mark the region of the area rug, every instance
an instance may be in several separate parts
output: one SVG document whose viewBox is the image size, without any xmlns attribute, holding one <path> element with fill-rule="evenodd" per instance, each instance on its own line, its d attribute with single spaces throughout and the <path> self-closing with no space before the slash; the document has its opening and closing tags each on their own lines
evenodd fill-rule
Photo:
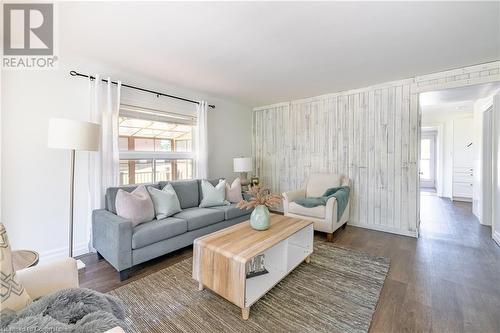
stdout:
<svg viewBox="0 0 500 333">
<path fill-rule="evenodd" d="M 109 292 L 123 301 L 127 309 L 126 319 L 130 332 L 310 332 L 367 332 L 389 268 L 389 259 L 381 257 L 374 257 L 364 253 L 335 246 L 328 242 L 315 241 L 314 250 L 310 264 L 302 263 L 283 280 L 251 307 L 249 320 L 245 321 L 241 319 L 241 310 L 236 306 L 208 290 L 198 291 L 198 283 L 191 278 L 192 259 L 187 259 L 148 276 Z"/>
</svg>

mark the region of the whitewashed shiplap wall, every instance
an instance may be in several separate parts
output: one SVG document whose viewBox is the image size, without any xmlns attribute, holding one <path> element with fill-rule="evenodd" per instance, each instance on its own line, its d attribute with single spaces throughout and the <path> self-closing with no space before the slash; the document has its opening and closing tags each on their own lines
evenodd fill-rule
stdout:
<svg viewBox="0 0 500 333">
<path fill-rule="evenodd" d="M 366 88 L 256 108 L 253 114 L 253 152 L 256 174 L 261 178 L 261 182 L 277 193 L 302 188 L 310 172 L 328 172 L 348 175 L 352 182 L 350 224 L 405 235 L 416 236 L 418 225 L 418 197 L 419 191 L 417 162 L 419 153 L 419 131 L 418 92 L 439 88 L 480 83 L 499 79 L 498 63 L 484 67 L 473 66 L 465 69 L 449 71 L 411 79 L 392 82 Z M 477 71 L 484 75 L 474 75 Z"/>
</svg>

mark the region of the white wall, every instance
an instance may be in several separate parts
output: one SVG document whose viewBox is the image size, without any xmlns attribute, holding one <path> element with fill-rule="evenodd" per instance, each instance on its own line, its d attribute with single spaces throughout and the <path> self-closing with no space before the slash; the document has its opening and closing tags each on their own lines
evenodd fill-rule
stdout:
<svg viewBox="0 0 500 333">
<path fill-rule="evenodd" d="M 69 151 L 47 149 L 47 125 L 50 117 L 61 117 L 84 120 L 89 120 L 89 92 L 87 79 L 70 77 L 69 71 L 75 69 L 82 72 L 103 73 L 125 82 L 194 99 L 205 99 L 211 104 L 215 104 L 217 109 L 209 111 L 209 177 L 219 177 L 233 178 L 232 157 L 251 154 L 251 108 L 233 102 L 174 87 L 157 81 L 152 81 L 124 70 L 118 71 L 109 66 L 78 59 L 66 59 L 57 70 L 43 71 L 2 71 L 2 91 L 1 148 L 2 152 L 1 175 L 1 220 L 7 228 L 13 249 L 27 248 L 37 250 L 42 256 L 43 261 L 65 256 L 67 251 L 67 232 L 69 189 Z M 90 213 L 87 203 L 87 153 L 77 153 L 77 170 L 75 208 L 75 255 L 86 252 L 88 239 L 86 230 L 88 226 Z M 193 111 L 194 105 L 136 92 L 123 88 L 121 99 L 128 102 L 133 101 L 157 108 L 174 108 L 189 112 Z"/>
<path fill-rule="evenodd" d="M 443 185 L 443 196 L 445 197 L 452 198 L 452 187 L 453 165 L 453 138 L 454 134 L 453 127 L 453 120 L 459 118 L 473 117 L 473 110 L 472 106 L 462 110 L 457 110 L 453 107 L 448 107 L 444 105 L 441 107 L 433 107 L 432 110 L 424 110 L 422 113 L 422 127 L 438 125 L 443 125 L 443 178 L 441 182 Z"/>
<path fill-rule="evenodd" d="M 493 198 L 492 202 L 493 208 L 493 213 L 492 228 L 493 238 L 500 247 L 500 93 L 497 93 L 493 98 L 493 132 L 493 168 L 494 172 L 493 183 Z"/>
</svg>

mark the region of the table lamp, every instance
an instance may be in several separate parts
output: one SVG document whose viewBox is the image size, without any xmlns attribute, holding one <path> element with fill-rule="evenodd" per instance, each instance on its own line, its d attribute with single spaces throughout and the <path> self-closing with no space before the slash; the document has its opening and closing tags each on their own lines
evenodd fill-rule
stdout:
<svg viewBox="0 0 500 333">
<path fill-rule="evenodd" d="M 98 151 L 100 139 L 100 125 L 94 123 L 58 118 L 53 118 L 49 120 L 48 133 L 48 148 L 65 149 L 70 151 L 70 196 L 69 229 L 69 256 L 73 258 L 73 228 L 74 210 L 75 162 L 75 151 Z M 79 269 L 86 266 L 80 260 L 78 264 Z"/>
<path fill-rule="evenodd" d="M 253 170 L 252 163 L 252 158 L 250 157 L 240 157 L 238 158 L 234 158 L 233 161 L 233 168 L 234 172 L 238 172 L 240 173 L 240 177 L 242 188 L 244 187 L 247 188 L 249 183 L 247 176 L 247 172 L 249 172 Z"/>
</svg>

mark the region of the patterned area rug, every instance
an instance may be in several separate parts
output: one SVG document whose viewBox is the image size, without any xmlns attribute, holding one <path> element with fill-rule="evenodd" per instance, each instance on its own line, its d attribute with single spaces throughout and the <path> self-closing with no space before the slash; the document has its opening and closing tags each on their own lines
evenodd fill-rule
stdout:
<svg viewBox="0 0 500 333">
<path fill-rule="evenodd" d="M 283 280 L 251 307 L 249 320 L 243 321 L 241 317 L 241 310 L 236 306 L 208 290 L 197 291 L 198 283 L 191 278 L 192 259 L 187 259 L 148 276 L 109 292 L 123 301 L 127 309 L 127 322 L 130 332 L 300 332 L 367 332 L 390 265 L 388 258 L 374 257 L 367 254 L 335 246 L 330 243 L 315 241 L 314 251 L 309 264 L 302 263 Z"/>
</svg>

